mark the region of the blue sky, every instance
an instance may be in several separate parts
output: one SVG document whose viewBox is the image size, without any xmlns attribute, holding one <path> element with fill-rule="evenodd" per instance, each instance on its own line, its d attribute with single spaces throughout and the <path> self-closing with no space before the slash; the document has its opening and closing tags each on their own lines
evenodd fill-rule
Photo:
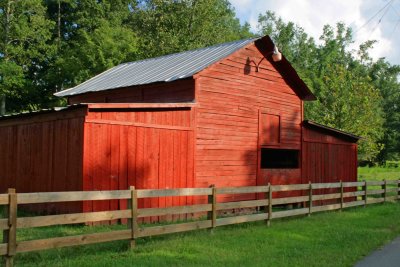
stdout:
<svg viewBox="0 0 400 267">
<path fill-rule="evenodd" d="M 272 10 L 286 21 L 293 21 L 306 30 L 306 32 L 317 40 L 322 32 L 323 25 L 328 24 L 332 25 L 342 21 L 352 28 L 355 33 L 355 42 L 353 48 L 357 48 L 359 44 L 371 39 L 379 41 L 371 52 L 371 56 L 375 59 L 385 57 L 390 63 L 400 65 L 400 0 L 274 0 L 230 0 L 238 16 L 242 22 L 246 21 L 250 23 L 253 31 L 257 33 L 257 21 L 259 13 L 265 13 L 266 10 Z"/>
</svg>

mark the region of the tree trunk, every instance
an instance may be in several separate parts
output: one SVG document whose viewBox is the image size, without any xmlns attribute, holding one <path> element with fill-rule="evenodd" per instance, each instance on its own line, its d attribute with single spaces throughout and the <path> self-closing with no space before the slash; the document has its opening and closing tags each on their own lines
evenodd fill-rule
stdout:
<svg viewBox="0 0 400 267">
<path fill-rule="evenodd" d="M 61 39 L 61 0 L 58 0 L 58 8 L 57 23 L 58 31 L 57 35 L 58 39 L 57 46 L 58 44 L 58 49 L 60 49 Z"/>
<path fill-rule="evenodd" d="M 4 19 L 4 33 L 3 40 L 4 44 L 3 51 L 3 56 L 5 60 L 8 60 L 8 51 L 9 33 L 10 26 L 11 10 L 11 3 L 12 2 L 8 1 L 7 2 Z"/>
<path fill-rule="evenodd" d="M 2 94 L 1 96 L 0 94 L 0 116 L 4 116 L 6 112 L 6 96 Z"/>
</svg>

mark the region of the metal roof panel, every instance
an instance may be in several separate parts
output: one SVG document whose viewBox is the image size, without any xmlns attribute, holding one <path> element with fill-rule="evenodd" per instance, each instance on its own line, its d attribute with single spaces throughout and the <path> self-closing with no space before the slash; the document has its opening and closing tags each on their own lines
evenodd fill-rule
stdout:
<svg viewBox="0 0 400 267">
<path fill-rule="evenodd" d="M 209 47 L 188 51 L 132 62 L 120 64 L 72 88 L 55 93 L 56 96 L 69 96 L 92 92 L 138 85 L 148 84 L 158 82 L 167 82 L 190 77 L 216 62 L 228 56 L 243 47 L 255 41 L 260 38 L 252 38 L 243 40 L 220 44 Z"/>
</svg>

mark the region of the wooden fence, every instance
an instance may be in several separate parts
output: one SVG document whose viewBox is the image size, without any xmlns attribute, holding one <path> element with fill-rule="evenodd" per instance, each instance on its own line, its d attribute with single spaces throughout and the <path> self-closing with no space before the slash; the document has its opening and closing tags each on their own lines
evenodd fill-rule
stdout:
<svg viewBox="0 0 400 267">
<path fill-rule="evenodd" d="M 0 246 L 0 255 L 4 257 L 6 266 L 12 266 L 14 257 L 18 253 L 71 246 L 121 240 L 130 240 L 131 247 L 135 247 L 135 239 L 144 237 L 216 227 L 225 225 L 264 220 L 269 224 L 272 219 L 301 215 L 310 215 L 315 212 L 340 209 L 400 199 L 400 180 L 392 181 L 348 182 L 308 184 L 282 185 L 216 188 L 217 187 L 203 188 L 158 189 L 144 189 L 136 190 L 133 186 L 129 190 L 107 191 L 62 192 L 30 193 L 16 193 L 14 189 L 9 189 L 7 194 L 0 194 L 0 205 L 5 206 L 5 218 L 0 219 L 0 230 L 3 230 L 3 242 Z M 17 229 L 59 225 L 75 224 L 116 219 L 129 219 L 128 229 L 89 234 L 24 241 L 17 241 Z M 47 203 L 80 201 L 115 200 L 116 199 L 126 199 L 130 206 L 125 210 L 120 210 L 40 216 L 22 217 L 17 217 L 17 206 L 23 204 Z M 208 196 L 208 203 L 185 206 L 176 206 L 160 208 L 138 208 L 138 198 L 168 197 L 172 196 Z M 189 222 L 168 224 L 160 226 L 139 226 L 138 221 L 142 218 L 152 216 L 163 216 L 173 214 L 187 214 L 190 213 L 207 213 L 207 219 Z M 232 202 L 217 202 L 217 196 L 230 194 L 264 194 L 263 199 Z M 255 208 L 259 211 L 252 214 L 227 217 L 217 217 L 218 211 L 232 209 Z M 273 210 L 273 206 L 300 203 L 301 208 L 285 210 Z M 297 191 L 299 196 L 293 197 L 278 197 L 280 192 L 288 191 Z M 335 204 L 320 205 L 324 200 L 336 200 Z M 320 194 L 315 194 L 329 188 L 330 193 Z"/>
</svg>

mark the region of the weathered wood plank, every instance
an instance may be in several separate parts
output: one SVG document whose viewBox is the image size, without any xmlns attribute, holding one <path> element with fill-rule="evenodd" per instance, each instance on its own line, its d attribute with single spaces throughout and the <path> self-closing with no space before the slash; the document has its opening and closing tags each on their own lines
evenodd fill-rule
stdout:
<svg viewBox="0 0 400 267">
<path fill-rule="evenodd" d="M 384 185 L 384 181 L 367 181 L 367 185 L 370 186 L 377 186 Z"/>
<path fill-rule="evenodd" d="M 205 221 L 194 222 L 168 225 L 162 226 L 148 227 L 139 229 L 137 238 L 138 237 L 142 237 L 159 235 L 172 233 L 189 231 L 193 230 L 209 228 L 212 226 L 211 220 L 207 220 Z"/>
<path fill-rule="evenodd" d="M 57 248 L 65 247 L 70 246 L 91 244 L 96 243 L 113 241 L 131 239 L 131 230 L 117 230 L 119 231 L 105 232 L 73 236 L 61 237 L 47 239 L 43 239 L 27 241 L 17 242 L 17 253 L 25 252 L 41 250 Z"/>
<path fill-rule="evenodd" d="M 386 192 L 398 192 L 399 190 L 399 188 L 393 187 L 388 187 L 387 189 L 386 187 Z"/>
<path fill-rule="evenodd" d="M 399 184 L 399 180 L 386 180 L 386 184 L 389 185 L 398 185 Z"/>
<path fill-rule="evenodd" d="M 335 210 L 340 209 L 341 205 L 340 203 L 338 204 L 333 204 L 321 206 L 314 206 L 313 208 L 313 212 L 317 212 L 331 210 Z"/>
<path fill-rule="evenodd" d="M 361 201 L 347 202 L 343 203 L 343 208 L 355 207 L 356 206 L 361 206 L 365 204 L 364 200 L 359 200 Z"/>
<path fill-rule="evenodd" d="M 309 184 L 295 184 L 291 185 L 277 185 L 271 186 L 274 192 L 279 191 L 288 191 L 301 190 L 305 190 L 309 189 Z"/>
<path fill-rule="evenodd" d="M 339 209 L 341 208 L 341 204 L 339 203 L 340 204 L 335 204 L 320 206 L 313 206 L 312 208 L 312 212 L 317 212 L 330 210 L 334 210 Z"/>
<path fill-rule="evenodd" d="M 219 226 L 248 222 L 264 220 L 267 220 L 268 218 L 268 213 L 263 213 L 259 214 L 255 214 L 239 216 L 229 217 L 225 218 L 221 218 L 217 219 L 216 225 Z"/>
<path fill-rule="evenodd" d="M 317 183 L 313 184 L 313 189 L 323 189 L 336 188 L 340 188 L 341 184 L 339 183 Z"/>
<path fill-rule="evenodd" d="M 309 196 L 301 196 L 299 197 L 295 197 L 279 198 L 273 199 L 272 202 L 273 205 L 288 204 L 302 202 L 308 201 L 309 200 Z M 308 187 L 308 184 L 307 185 Z"/>
<path fill-rule="evenodd" d="M 307 208 L 300 208 L 302 209 L 297 209 L 284 211 L 274 212 L 272 215 L 272 217 L 273 219 L 278 218 L 288 217 L 300 215 L 307 214 L 309 213 L 309 209 Z"/>
<path fill-rule="evenodd" d="M 385 192 L 385 190 L 383 189 L 380 189 L 376 190 L 368 190 L 367 193 L 368 195 L 381 194 Z"/>
<path fill-rule="evenodd" d="M 253 200 L 245 201 L 231 202 L 221 203 L 217 203 L 217 210 L 232 209 L 238 208 L 242 208 L 255 207 L 264 206 L 268 205 L 268 201 L 267 199 L 263 199 L 261 200 Z"/>
<path fill-rule="evenodd" d="M 0 230 L 5 230 L 9 229 L 8 220 L 9 219 L 0 219 Z"/>
<path fill-rule="evenodd" d="M 18 193 L 18 204 L 28 204 L 41 203 L 66 202 L 73 201 L 96 200 L 123 199 L 130 199 L 130 190 L 121 190 L 119 191 L 82 191 L 60 192 L 54 192 L 32 193 Z"/>
<path fill-rule="evenodd" d="M 384 202 L 384 198 L 368 198 L 368 200 L 367 204 L 373 204 L 380 203 Z"/>
<path fill-rule="evenodd" d="M 360 196 L 364 196 L 365 194 L 365 192 L 363 191 L 358 191 L 354 192 L 347 192 L 343 193 L 343 197 L 347 198 L 346 197 Z"/>
<path fill-rule="evenodd" d="M 116 210 L 114 211 L 103 211 L 99 212 L 79 213 L 72 214 L 50 215 L 44 216 L 26 217 L 22 217 L 18 218 L 17 223 L 17 228 L 24 228 L 39 227 L 55 225 L 62 225 L 83 223 L 90 222 L 110 220 L 119 219 L 129 218 L 131 214 L 131 210 Z"/>
<path fill-rule="evenodd" d="M 212 205 L 210 204 L 200 204 L 198 205 L 182 206 L 178 206 L 162 208 L 151 208 L 139 209 L 138 212 L 138 217 L 157 216 L 169 215 L 176 214 L 182 214 L 200 212 L 211 211 L 212 209 Z"/>
<path fill-rule="evenodd" d="M 313 195 L 313 200 L 322 200 L 333 199 L 337 199 L 341 197 L 341 194 L 339 193 L 332 193 L 334 194 L 329 194 L 317 195 Z"/>
<path fill-rule="evenodd" d="M 247 187 L 232 187 L 216 188 L 217 192 L 217 194 L 231 194 L 250 193 L 261 193 L 268 192 L 269 190 L 268 186 L 249 186 Z"/>
<path fill-rule="evenodd" d="M 179 189 L 149 189 L 137 190 L 137 197 L 140 198 L 165 197 L 163 196 L 191 196 L 208 195 L 212 194 L 212 189 L 210 188 L 183 188 Z"/>
<path fill-rule="evenodd" d="M 9 201 L 9 199 L 8 194 L 0 194 L 0 205 L 8 205 Z"/>
<path fill-rule="evenodd" d="M 364 182 L 343 182 L 343 187 L 353 187 L 364 186 Z"/>
<path fill-rule="evenodd" d="M 397 196 L 389 196 L 391 197 L 387 197 L 386 200 L 389 201 L 394 201 L 399 199 L 399 197 Z"/>
<path fill-rule="evenodd" d="M 0 244 L 0 255 L 3 256 L 7 254 L 7 244 Z"/>
</svg>

